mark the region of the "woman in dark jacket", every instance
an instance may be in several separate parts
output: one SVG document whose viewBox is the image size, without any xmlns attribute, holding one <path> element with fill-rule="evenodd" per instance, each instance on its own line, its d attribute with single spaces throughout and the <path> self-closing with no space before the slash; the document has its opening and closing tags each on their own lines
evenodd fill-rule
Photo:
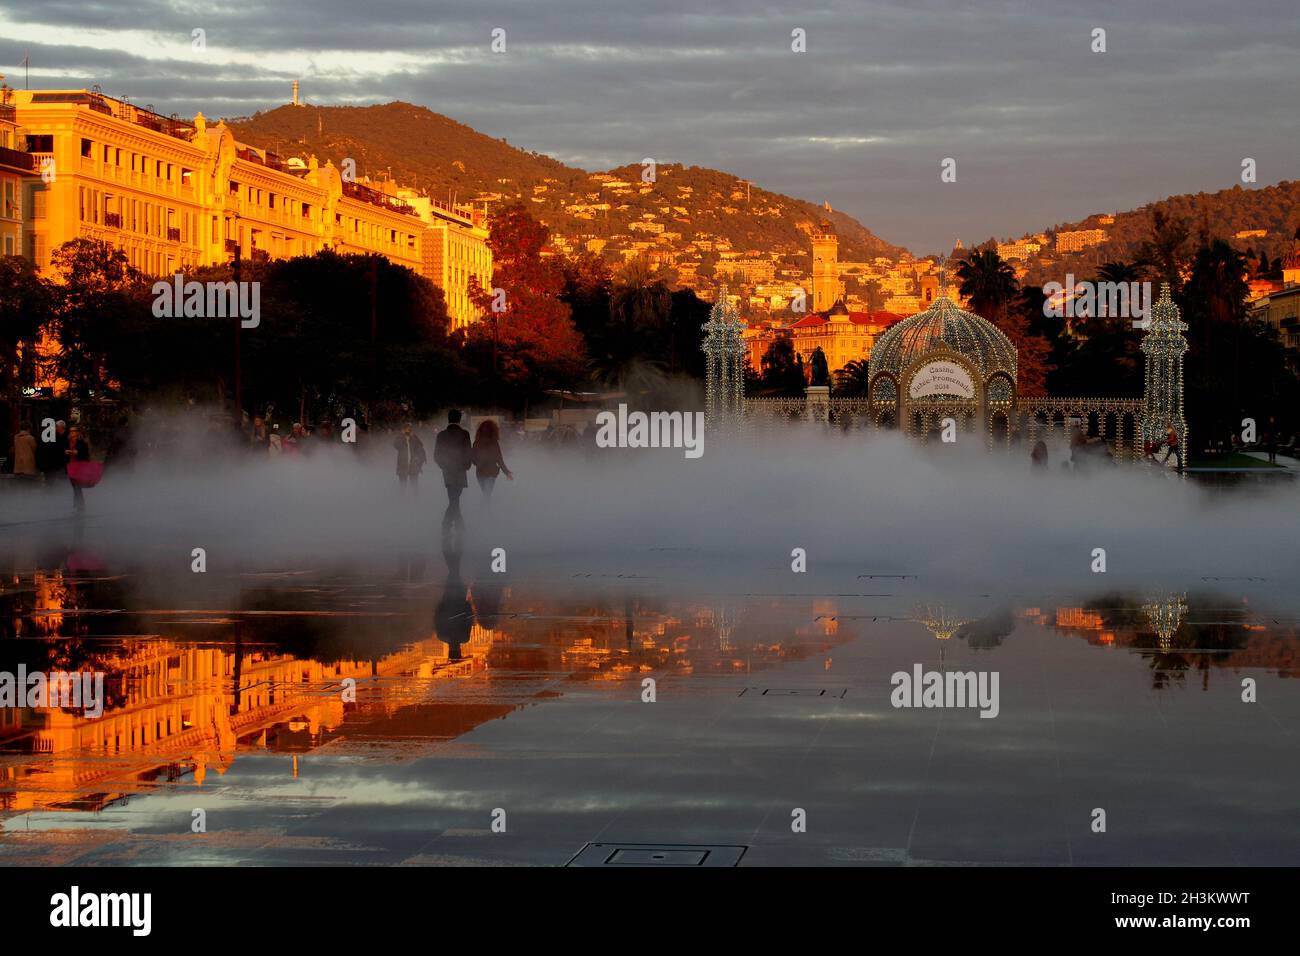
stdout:
<svg viewBox="0 0 1300 956">
<path fill-rule="evenodd" d="M 499 440 L 499 429 L 495 421 L 486 418 L 477 428 L 470 458 L 476 470 L 476 476 L 482 490 L 485 503 L 490 500 L 495 482 L 499 473 L 504 473 L 509 480 L 513 480 L 513 475 L 504 463 Z"/>
</svg>

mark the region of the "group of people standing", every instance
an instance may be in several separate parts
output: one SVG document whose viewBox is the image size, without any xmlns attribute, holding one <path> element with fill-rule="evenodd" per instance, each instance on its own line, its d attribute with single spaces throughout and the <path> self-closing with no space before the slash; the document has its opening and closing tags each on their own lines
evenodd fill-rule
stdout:
<svg viewBox="0 0 1300 956">
<path fill-rule="evenodd" d="M 462 522 L 460 511 L 460 496 L 468 484 L 468 471 L 473 467 L 485 504 L 490 501 L 497 478 L 502 474 L 513 481 L 513 474 L 505 464 L 500 443 L 500 431 L 496 421 L 487 418 L 479 424 L 472 440 L 467 430 L 461 426 L 462 413 L 453 408 L 448 414 L 448 425 L 438 433 L 434 444 L 433 461 L 442 473 L 448 496 L 448 508 L 443 523 L 444 532 Z M 397 453 L 396 470 L 400 488 L 413 492 L 417 489 L 419 476 L 428 459 L 422 441 L 415 435 L 411 424 L 407 423 L 394 441 L 394 447 Z"/>
<path fill-rule="evenodd" d="M 85 430 L 77 425 L 69 427 L 64 420 L 54 422 L 54 430 L 48 441 L 39 440 L 26 422 L 20 427 L 13 440 L 13 472 L 15 480 L 30 484 L 42 481 L 47 488 L 57 488 L 67 481 L 72 488 L 74 511 L 84 512 L 84 483 L 76 477 L 69 474 L 70 465 L 91 460 L 89 444 Z"/>
</svg>

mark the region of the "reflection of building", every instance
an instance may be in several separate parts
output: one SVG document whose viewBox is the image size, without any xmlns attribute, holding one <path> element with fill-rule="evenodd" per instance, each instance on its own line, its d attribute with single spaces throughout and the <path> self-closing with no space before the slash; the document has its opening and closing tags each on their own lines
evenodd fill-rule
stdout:
<svg viewBox="0 0 1300 956">
<path fill-rule="evenodd" d="M 810 621 L 806 608 L 761 608 L 748 616 L 707 606 L 647 608 L 629 600 L 622 612 L 539 601 L 503 615 L 498 602 L 506 595 L 475 585 L 473 618 L 453 660 L 452 648 L 438 636 L 422 636 L 372 660 L 325 660 L 275 649 L 275 629 L 257 631 L 248 648 L 227 642 L 182 643 L 173 639 L 103 641 L 94 666 L 106 672 L 107 706 L 99 719 L 57 709 L 2 709 L 0 725 L 0 812 L 34 809 L 95 810 L 132 794 L 186 779 L 201 785 L 210 769 L 223 774 L 243 751 L 301 754 L 327 745 L 404 748 L 437 745 L 555 692 L 555 675 L 576 681 L 636 679 L 642 673 L 746 672 L 812 656 L 845 638 L 824 621 Z M 26 591 L 16 633 L 28 644 L 59 652 L 76 632 L 76 606 L 106 607 L 100 582 L 81 582 L 50 572 Z M 313 639 L 337 648 L 331 626 L 352 635 L 360 629 L 357 617 L 313 616 Z M 148 612 L 150 633 L 167 631 L 166 612 Z M 834 602 L 820 598 L 815 607 L 819 617 L 834 616 Z M 356 682 L 354 701 L 343 693 L 348 678 Z"/>
<path fill-rule="evenodd" d="M 1245 606 L 1234 609 L 1215 605 L 1215 622 L 1194 627 L 1187 627 L 1188 604 L 1180 593 L 1143 602 L 1106 600 L 1104 607 L 1062 607 L 1046 613 L 1037 608 L 1024 609 L 1024 616 L 1069 636 L 1080 637 L 1097 646 L 1130 649 L 1156 661 L 1156 686 L 1163 686 L 1168 674 L 1178 675 L 1191 667 L 1201 670 L 1206 684 L 1211 669 L 1262 668 L 1284 677 L 1300 676 L 1300 639 L 1294 627 L 1278 628 L 1254 621 Z"/>
</svg>

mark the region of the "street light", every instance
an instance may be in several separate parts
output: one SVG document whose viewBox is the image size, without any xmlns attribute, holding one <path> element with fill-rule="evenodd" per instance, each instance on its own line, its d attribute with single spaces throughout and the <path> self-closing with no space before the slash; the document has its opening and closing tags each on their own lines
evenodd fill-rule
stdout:
<svg viewBox="0 0 1300 956">
<path fill-rule="evenodd" d="M 234 399 L 237 426 L 242 436 L 243 428 L 242 417 L 241 344 L 241 331 L 242 321 L 237 318 L 235 322 Z M 241 249 L 239 223 L 241 218 L 238 212 L 233 212 L 229 218 L 234 224 L 234 256 L 232 266 L 232 272 L 237 296 L 241 277 Z"/>
</svg>

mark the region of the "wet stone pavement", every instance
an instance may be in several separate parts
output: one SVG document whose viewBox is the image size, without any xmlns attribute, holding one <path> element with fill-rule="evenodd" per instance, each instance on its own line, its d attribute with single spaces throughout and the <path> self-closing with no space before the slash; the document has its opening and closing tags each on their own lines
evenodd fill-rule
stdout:
<svg viewBox="0 0 1300 956">
<path fill-rule="evenodd" d="M 1300 858 L 1295 794 L 1300 788 L 1300 647 L 1294 615 L 1244 601 L 1241 582 L 1197 582 L 1186 593 L 1011 596 L 931 592 L 923 579 L 854 576 L 801 594 L 770 581 L 746 590 L 561 571 L 506 585 L 454 571 L 436 553 L 365 570 L 280 570 L 209 577 L 202 592 L 163 588 L 156 576 L 104 567 L 17 568 L 6 579 L 0 671 L 88 669 L 105 674 L 103 715 L 93 719 L 74 708 L 5 708 L 0 733 L 0 864 L 364 865 L 435 864 L 904 865 L 1286 864 Z M 895 706 L 896 678 L 921 672 L 996 674 L 996 716 L 980 717 L 980 706 Z M 1243 678 L 1255 680 L 1256 702 L 1243 702 Z M 1105 833 L 1093 832 L 1098 808 L 1105 811 Z"/>
</svg>

